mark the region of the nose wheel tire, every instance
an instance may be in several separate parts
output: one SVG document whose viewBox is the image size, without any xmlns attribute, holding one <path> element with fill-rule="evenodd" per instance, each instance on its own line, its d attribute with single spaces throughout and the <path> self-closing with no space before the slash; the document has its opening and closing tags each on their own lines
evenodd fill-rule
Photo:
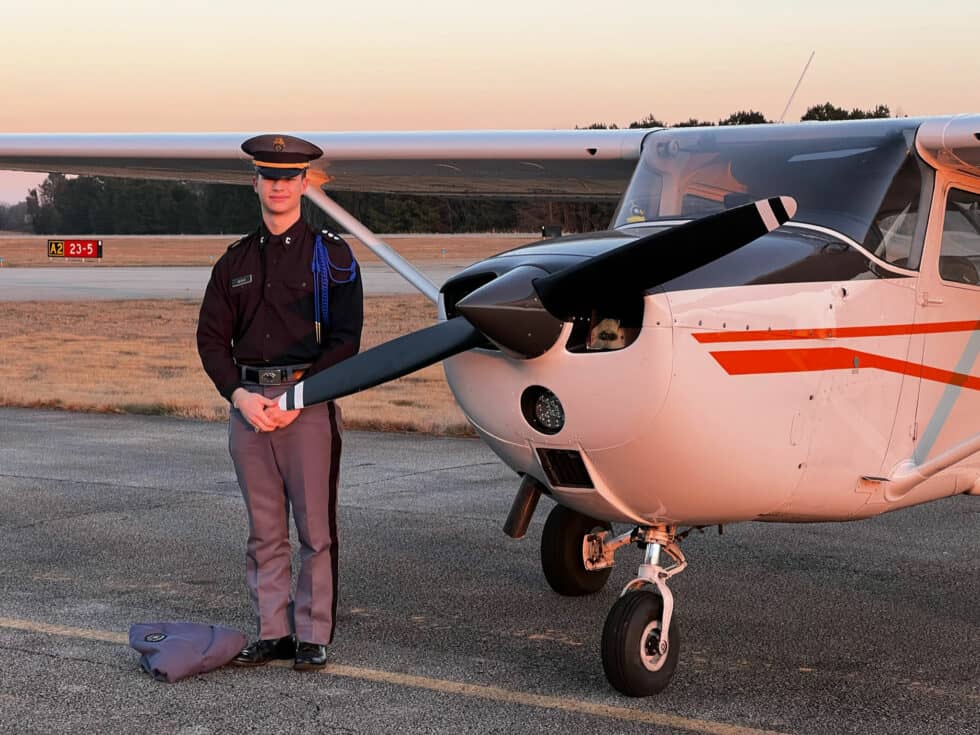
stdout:
<svg viewBox="0 0 980 735">
<path fill-rule="evenodd" d="M 560 505 L 556 505 L 549 514 L 542 533 L 541 544 L 541 561 L 544 574 L 549 584 L 556 593 L 566 596 L 581 596 L 595 593 L 604 587 L 611 573 L 611 567 L 595 570 L 586 569 L 583 547 L 586 536 L 602 530 L 612 531 L 611 524 L 584 515 Z"/>
<path fill-rule="evenodd" d="M 658 693 L 668 685 L 676 668 L 680 645 L 676 616 L 671 616 L 668 641 L 661 641 L 661 619 L 663 611 L 663 599 L 653 591 L 642 589 L 629 592 L 619 598 L 607 617 L 602 634 L 601 649 L 602 662 L 607 679 L 614 688 L 627 696 L 642 697 Z"/>
</svg>

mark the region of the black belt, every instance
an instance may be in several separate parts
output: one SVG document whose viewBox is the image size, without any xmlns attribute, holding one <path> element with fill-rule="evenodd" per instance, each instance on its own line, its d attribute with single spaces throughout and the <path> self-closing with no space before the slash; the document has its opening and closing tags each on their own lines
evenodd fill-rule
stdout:
<svg viewBox="0 0 980 735">
<path fill-rule="evenodd" d="M 241 380 L 245 382 L 256 383 L 262 385 L 278 385 L 284 382 L 296 381 L 302 378 L 310 364 L 262 367 L 239 365 Z"/>
</svg>

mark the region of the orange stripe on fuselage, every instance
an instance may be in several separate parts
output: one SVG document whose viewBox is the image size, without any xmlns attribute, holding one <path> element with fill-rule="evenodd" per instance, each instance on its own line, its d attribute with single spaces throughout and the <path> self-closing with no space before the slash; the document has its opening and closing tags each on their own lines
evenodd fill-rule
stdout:
<svg viewBox="0 0 980 735">
<path fill-rule="evenodd" d="M 955 372 L 840 347 L 831 348 L 723 351 L 710 353 L 730 375 L 739 375 L 819 371 L 830 370 L 869 368 L 919 377 L 928 380 L 960 386 L 972 390 L 980 390 L 980 378 Z"/>
<path fill-rule="evenodd" d="M 829 328 L 768 330 L 743 331 L 707 332 L 692 334 L 700 344 L 758 341 L 772 341 L 871 337 L 974 331 L 980 330 L 980 320 L 965 321 L 912 324 L 882 325 Z"/>
</svg>

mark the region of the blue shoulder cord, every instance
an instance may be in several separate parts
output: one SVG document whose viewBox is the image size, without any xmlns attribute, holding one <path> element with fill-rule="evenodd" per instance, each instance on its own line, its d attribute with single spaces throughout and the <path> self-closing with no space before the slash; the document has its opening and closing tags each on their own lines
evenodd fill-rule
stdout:
<svg viewBox="0 0 980 735">
<path fill-rule="evenodd" d="M 356 261 L 352 258 L 350 267 L 342 267 L 334 265 L 330 260 L 329 255 L 322 239 L 322 234 L 318 233 L 315 240 L 313 260 L 311 266 L 314 280 L 315 322 L 316 343 L 321 344 L 321 323 L 325 329 L 328 324 L 329 310 L 328 283 L 332 283 L 340 285 L 352 282 L 356 277 Z M 340 280 L 333 277 L 333 270 L 347 274 L 346 280 Z"/>
</svg>

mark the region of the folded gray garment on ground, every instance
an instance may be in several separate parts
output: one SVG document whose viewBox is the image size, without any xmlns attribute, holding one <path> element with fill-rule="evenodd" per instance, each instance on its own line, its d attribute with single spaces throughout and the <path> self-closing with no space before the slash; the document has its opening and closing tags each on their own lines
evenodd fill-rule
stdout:
<svg viewBox="0 0 980 735">
<path fill-rule="evenodd" d="M 228 663 L 242 650 L 246 643 L 246 635 L 236 630 L 217 625 L 181 622 L 134 623 L 129 630 L 129 642 L 131 647 L 141 654 L 140 664 L 144 670 L 156 679 L 172 683 L 186 677 L 216 669 Z"/>
</svg>

